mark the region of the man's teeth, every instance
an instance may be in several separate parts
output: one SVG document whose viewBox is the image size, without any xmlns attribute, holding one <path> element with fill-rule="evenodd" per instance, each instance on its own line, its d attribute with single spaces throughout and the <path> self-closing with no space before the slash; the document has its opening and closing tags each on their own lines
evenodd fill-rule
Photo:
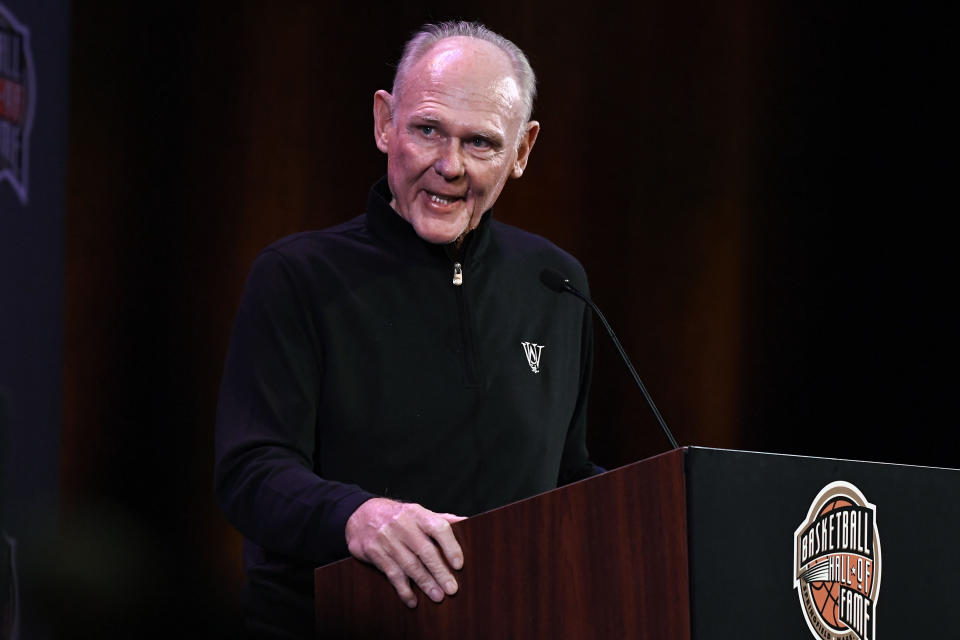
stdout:
<svg viewBox="0 0 960 640">
<path fill-rule="evenodd" d="M 457 199 L 443 196 L 436 194 L 430 194 L 430 199 L 434 202 L 441 204 L 449 204 L 455 201 Z"/>
</svg>

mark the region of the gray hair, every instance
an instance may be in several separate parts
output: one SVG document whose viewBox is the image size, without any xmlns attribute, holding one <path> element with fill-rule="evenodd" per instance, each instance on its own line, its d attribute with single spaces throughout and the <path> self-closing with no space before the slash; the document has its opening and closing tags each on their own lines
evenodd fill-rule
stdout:
<svg viewBox="0 0 960 640">
<path fill-rule="evenodd" d="M 417 31 L 406 44 L 395 74 L 392 92 L 397 97 L 400 93 L 407 73 L 435 44 L 444 39 L 459 36 L 475 38 L 486 41 L 496 46 L 507 54 L 512 64 L 515 76 L 521 90 L 524 108 L 525 121 L 530 121 L 533 109 L 533 104 L 536 94 L 536 76 L 525 54 L 511 41 L 481 24 L 467 21 L 448 21 L 435 24 L 426 24 Z"/>
</svg>

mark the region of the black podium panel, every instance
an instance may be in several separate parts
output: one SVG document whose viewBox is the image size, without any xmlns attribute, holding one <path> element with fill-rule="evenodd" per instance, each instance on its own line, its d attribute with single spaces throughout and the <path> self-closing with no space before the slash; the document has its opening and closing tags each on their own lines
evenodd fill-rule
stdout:
<svg viewBox="0 0 960 640">
<path fill-rule="evenodd" d="M 898 639 L 927 637 L 960 638 L 960 631 L 951 614 L 960 573 L 960 549 L 957 543 L 960 525 L 960 470 L 697 448 L 689 448 L 685 460 L 687 492 L 692 638 L 702 640 L 748 637 L 808 640 L 817 636 L 805 617 L 796 582 L 797 531 L 805 524 L 816 499 L 829 484 L 844 482 L 858 489 L 876 511 L 872 518 L 866 510 L 859 530 L 851 527 L 852 539 L 868 530 L 876 534 L 879 550 L 867 559 L 877 586 L 875 602 L 869 604 L 867 621 L 860 619 L 861 634 L 824 628 L 820 637 Z M 836 518 L 822 517 L 807 535 L 811 554 L 816 544 L 840 540 L 839 510 Z M 839 606 L 825 594 L 823 604 L 827 616 L 838 616 Z M 848 599 L 846 611 L 855 616 L 852 598 Z M 846 569 L 838 560 L 837 571 L 847 576 Z M 829 528 L 836 521 L 837 531 Z"/>
</svg>

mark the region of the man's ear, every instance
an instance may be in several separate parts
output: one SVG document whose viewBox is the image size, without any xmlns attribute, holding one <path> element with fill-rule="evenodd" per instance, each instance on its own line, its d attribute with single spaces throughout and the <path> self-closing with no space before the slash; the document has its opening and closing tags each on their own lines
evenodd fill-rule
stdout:
<svg viewBox="0 0 960 640">
<path fill-rule="evenodd" d="M 379 90 L 375 93 L 373 110 L 375 130 L 375 142 L 379 150 L 385 154 L 388 150 L 390 137 L 394 132 L 393 113 L 394 99 L 392 95 L 384 90 Z"/>
<path fill-rule="evenodd" d="M 517 178 L 521 177 L 526 167 L 530 153 L 536 141 L 539 132 L 540 126 L 537 121 L 529 121 L 526 125 L 526 129 L 521 138 L 518 148 L 517 156 L 512 173 L 512 177 Z"/>
</svg>

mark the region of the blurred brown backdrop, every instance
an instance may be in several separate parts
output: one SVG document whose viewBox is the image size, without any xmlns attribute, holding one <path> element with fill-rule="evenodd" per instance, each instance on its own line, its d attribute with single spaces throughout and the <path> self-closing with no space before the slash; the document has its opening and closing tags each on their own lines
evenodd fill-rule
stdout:
<svg viewBox="0 0 960 640">
<path fill-rule="evenodd" d="M 247 268 L 259 249 L 288 232 L 331 225 L 361 212 L 368 188 L 386 169 L 372 139 L 372 93 L 389 85 L 402 42 L 422 22 L 461 17 L 485 22 L 526 49 L 541 82 L 535 113 L 543 128 L 526 176 L 508 186 L 496 209 L 498 218 L 547 236 L 581 259 L 590 274 L 594 299 L 608 317 L 680 443 L 685 444 L 956 467 L 953 451 L 937 445 L 941 429 L 953 425 L 953 249 L 942 228 L 948 155 L 939 135 L 947 119 L 943 41 L 936 35 L 938 18 L 919 9 L 863 10 L 834 3 L 677 3 L 466 2 L 453 11 L 441 4 L 280 2 L 132 3 L 108 0 L 73 6 L 67 240 L 62 500 L 67 530 L 121 518 L 126 527 L 108 527 L 132 559 L 125 576 L 148 570 L 159 586 L 133 598 L 130 611 L 158 605 L 229 616 L 239 578 L 239 537 L 223 519 L 212 499 L 212 429 L 220 371 Z M 589 443 L 596 462 L 612 468 L 660 452 L 667 443 L 607 337 L 599 332 Z"/>
</svg>

